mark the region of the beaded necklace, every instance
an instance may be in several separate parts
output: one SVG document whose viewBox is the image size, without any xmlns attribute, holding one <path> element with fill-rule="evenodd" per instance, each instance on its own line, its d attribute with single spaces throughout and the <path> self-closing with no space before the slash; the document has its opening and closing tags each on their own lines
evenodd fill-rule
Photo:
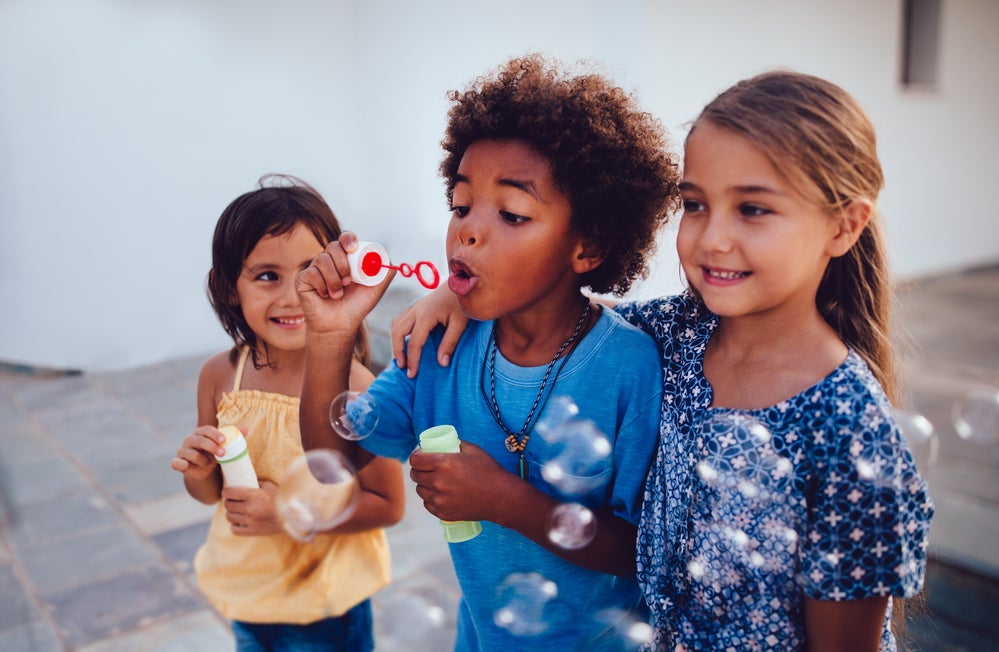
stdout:
<svg viewBox="0 0 999 652">
<path fill-rule="evenodd" d="M 539 404 L 544 408 L 541 402 L 553 368 L 560 357 L 577 339 L 591 312 L 590 304 L 588 300 L 571 334 L 561 345 L 547 367 L 540 387 L 528 415 L 518 433 L 513 432 L 503 423 L 495 391 L 495 362 L 498 345 L 496 339 L 496 331 L 494 326 L 489 346 L 480 377 L 485 375 L 486 367 L 488 361 L 489 385 L 489 396 L 486 397 L 484 383 L 480 381 L 480 388 L 489 410 L 495 422 L 506 433 L 505 446 L 509 452 L 518 454 L 519 458 L 518 470 L 521 478 L 526 479 L 524 451 L 530 437 L 529 431 L 533 424 L 535 415 L 538 411 Z M 559 366 L 552 381 L 552 388 L 572 353 L 571 349 Z"/>
</svg>

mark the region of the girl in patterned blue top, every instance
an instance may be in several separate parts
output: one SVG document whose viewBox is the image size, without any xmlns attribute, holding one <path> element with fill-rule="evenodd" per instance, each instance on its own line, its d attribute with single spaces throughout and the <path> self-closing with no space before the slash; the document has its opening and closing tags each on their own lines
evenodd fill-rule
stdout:
<svg viewBox="0 0 999 652">
<path fill-rule="evenodd" d="M 891 410 L 895 392 L 888 323 L 890 299 L 885 246 L 875 202 L 883 183 L 872 123 L 854 98 L 833 83 L 803 74 L 773 71 L 736 84 L 709 103 L 688 133 L 681 190 L 685 204 L 676 246 L 690 290 L 681 296 L 618 307 L 620 314 L 654 335 L 662 348 L 665 398 L 659 454 L 648 479 L 638 545 L 639 578 L 658 623 L 658 645 L 689 650 L 726 649 L 894 650 L 891 596 L 910 597 L 921 589 L 932 504 Z"/>
<path fill-rule="evenodd" d="M 830 82 L 800 73 L 771 72 L 736 84 L 709 103 L 695 122 L 686 140 L 682 193 L 685 206 L 676 245 L 690 289 L 680 296 L 617 306 L 619 313 L 654 336 L 661 346 L 664 388 L 659 450 L 647 481 L 637 551 L 639 580 L 656 619 L 656 650 L 895 650 L 892 596 L 908 598 L 922 589 L 932 503 L 893 415 L 891 402 L 897 397 L 888 328 L 890 297 L 885 245 L 875 203 L 883 182 L 872 123 L 853 97 Z M 435 318 L 409 314 L 397 329 L 417 332 Z"/>
</svg>

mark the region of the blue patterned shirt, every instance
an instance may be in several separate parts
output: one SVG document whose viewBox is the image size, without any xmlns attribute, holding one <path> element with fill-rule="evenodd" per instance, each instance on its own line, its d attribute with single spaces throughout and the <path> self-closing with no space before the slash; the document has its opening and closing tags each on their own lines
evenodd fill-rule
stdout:
<svg viewBox="0 0 999 652">
<path fill-rule="evenodd" d="M 618 306 L 618 313 L 653 336 L 661 346 L 664 396 L 659 449 L 646 485 L 637 551 L 639 581 L 656 620 L 656 649 L 716 650 L 805 649 L 804 598 L 838 601 L 879 596 L 912 596 L 921 589 L 925 569 L 928 529 L 934 507 L 884 393 L 864 361 L 852 349 L 839 367 L 812 387 L 774 406 L 755 410 L 711 408 L 712 390 L 703 373 L 704 349 L 719 321 L 695 297 L 684 295 Z M 888 607 L 882 634 L 881 650 L 895 650 Z"/>
</svg>

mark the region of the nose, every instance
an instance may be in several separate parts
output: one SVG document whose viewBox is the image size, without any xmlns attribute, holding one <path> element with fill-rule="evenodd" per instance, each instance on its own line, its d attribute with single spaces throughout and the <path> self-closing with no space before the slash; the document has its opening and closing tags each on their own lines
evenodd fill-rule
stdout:
<svg viewBox="0 0 999 652">
<path fill-rule="evenodd" d="M 704 221 L 699 238 L 702 248 L 713 251 L 727 251 L 731 249 L 733 245 L 733 236 L 731 220 L 727 219 L 723 216 L 713 215 L 709 215 Z"/>
<path fill-rule="evenodd" d="M 470 211 L 464 218 L 452 218 L 453 231 L 460 245 L 473 246 L 482 240 L 482 221 L 474 211 Z"/>
<path fill-rule="evenodd" d="M 279 304 L 283 306 L 291 307 L 300 305 L 300 299 L 295 286 L 295 276 L 291 275 L 281 281 L 278 299 Z"/>
</svg>

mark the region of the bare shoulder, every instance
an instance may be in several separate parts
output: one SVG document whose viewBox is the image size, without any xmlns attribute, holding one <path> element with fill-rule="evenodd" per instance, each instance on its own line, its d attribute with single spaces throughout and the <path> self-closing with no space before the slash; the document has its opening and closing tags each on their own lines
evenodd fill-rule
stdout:
<svg viewBox="0 0 999 652">
<path fill-rule="evenodd" d="M 210 356 L 202 365 L 199 376 L 199 394 L 208 393 L 216 399 L 227 389 L 232 386 L 235 374 L 235 365 L 230 358 L 230 350 L 226 350 Z"/>
</svg>

